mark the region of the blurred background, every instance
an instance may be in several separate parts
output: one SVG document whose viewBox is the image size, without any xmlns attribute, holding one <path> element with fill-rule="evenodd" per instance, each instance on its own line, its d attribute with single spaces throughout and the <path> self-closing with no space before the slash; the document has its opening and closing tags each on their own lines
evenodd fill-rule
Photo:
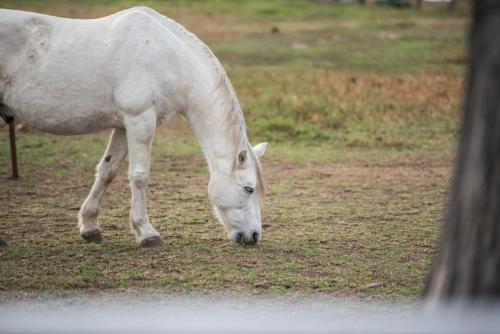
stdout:
<svg viewBox="0 0 500 334">
<path fill-rule="evenodd" d="M 146 5 L 186 26 L 211 48 L 226 69 L 242 105 L 252 143 L 270 141 L 269 155 L 262 160 L 269 187 L 263 210 L 264 241 L 256 248 L 243 248 L 230 244 L 213 216 L 206 196 L 207 172 L 201 151 L 188 126 L 180 120 L 159 130 L 155 140 L 148 205 L 152 222 L 166 240 L 165 248 L 152 250 L 137 249 L 128 230 L 128 190 L 125 167 L 107 192 L 100 218 L 106 242 L 100 246 L 83 243 L 76 229 L 76 214 L 92 183 L 94 168 L 105 147 L 108 133 L 71 137 L 58 137 L 27 129 L 17 135 L 21 181 L 0 183 L 0 201 L 5 204 L 0 214 L 0 232 L 10 245 L 9 249 L 0 251 L 0 294 L 11 297 L 21 294 L 159 290 L 163 292 L 241 292 L 259 294 L 327 295 L 412 300 L 420 296 L 435 248 L 450 177 L 463 92 L 464 73 L 467 60 L 466 36 L 469 9 L 463 1 L 330 1 L 326 0 L 238 1 L 124 1 L 120 0 L 58 1 L 0 1 L 0 7 L 32 11 L 72 18 L 96 18 L 137 5 Z M 0 134 L 0 166 L 6 177 L 9 169 L 7 132 Z"/>
</svg>

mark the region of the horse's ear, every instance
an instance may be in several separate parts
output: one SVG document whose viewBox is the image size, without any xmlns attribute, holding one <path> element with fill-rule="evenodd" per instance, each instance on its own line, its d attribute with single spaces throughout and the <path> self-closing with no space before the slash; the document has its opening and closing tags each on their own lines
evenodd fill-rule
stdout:
<svg viewBox="0 0 500 334">
<path fill-rule="evenodd" d="M 267 142 L 263 142 L 258 144 L 253 147 L 253 150 L 257 157 L 260 158 L 265 154 L 267 147 L 268 143 Z"/>
<path fill-rule="evenodd" d="M 238 158 L 238 164 L 239 166 L 243 166 L 245 163 L 247 159 L 247 151 L 245 150 L 243 150 L 239 152 L 238 155 L 237 160 Z"/>
</svg>

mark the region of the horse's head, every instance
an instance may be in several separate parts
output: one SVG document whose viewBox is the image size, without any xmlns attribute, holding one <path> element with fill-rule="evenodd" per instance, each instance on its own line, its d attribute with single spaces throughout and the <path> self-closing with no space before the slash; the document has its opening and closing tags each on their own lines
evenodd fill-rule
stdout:
<svg viewBox="0 0 500 334">
<path fill-rule="evenodd" d="M 235 242 L 246 245 L 256 245 L 261 238 L 262 232 L 259 195 L 263 190 L 262 172 L 260 166 L 259 159 L 265 152 L 268 143 L 261 143 L 252 148 L 243 149 L 238 152 L 231 174 L 217 173 L 212 174 L 210 181 L 208 190 L 210 199 L 214 206 L 214 211 L 228 233 L 228 238 Z"/>
</svg>

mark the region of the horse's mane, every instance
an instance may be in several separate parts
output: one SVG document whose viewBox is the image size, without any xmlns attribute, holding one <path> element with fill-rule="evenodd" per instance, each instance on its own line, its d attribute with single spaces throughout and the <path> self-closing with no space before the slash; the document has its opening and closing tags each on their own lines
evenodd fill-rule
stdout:
<svg viewBox="0 0 500 334">
<path fill-rule="evenodd" d="M 234 89 L 224 69 L 219 61 L 208 47 L 203 44 L 203 48 L 209 57 L 211 62 L 217 70 L 219 75 L 219 79 L 213 90 L 214 99 L 212 104 L 219 104 L 224 109 L 226 114 L 224 132 L 232 138 L 235 144 L 233 168 L 235 168 L 237 160 L 237 155 L 240 149 L 246 150 L 249 157 L 255 164 L 257 175 L 257 188 L 260 194 L 264 194 L 264 183 L 263 174 L 260 162 L 254 152 L 247 135 L 245 119 Z"/>
<path fill-rule="evenodd" d="M 239 149 L 247 150 L 248 155 L 254 162 L 257 174 L 257 188 L 260 194 L 264 194 L 264 182 L 262 169 L 259 160 L 255 154 L 249 142 L 246 130 L 245 119 L 234 89 L 221 63 L 207 45 L 203 43 L 200 39 L 186 29 L 180 24 L 171 19 L 163 16 L 171 22 L 177 33 L 188 40 L 191 46 L 195 48 L 203 54 L 212 66 L 218 76 L 218 79 L 212 91 L 211 106 L 214 107 L 218 106 L 225 111 L 226 116 L 224 124 L 224 133 L 229 136 L 234 144 L 234 162 L 233 169 L 235 168 Z"/>
</svg>

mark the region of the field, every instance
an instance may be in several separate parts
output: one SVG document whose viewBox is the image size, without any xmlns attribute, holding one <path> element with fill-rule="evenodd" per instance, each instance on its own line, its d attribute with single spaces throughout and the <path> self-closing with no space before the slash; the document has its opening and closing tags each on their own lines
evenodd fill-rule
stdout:
<svg viewBox="0 0 500 334">
<path fill-rule="evenodd" d="M 0 202 L 0 234 L 11 246 L 0 250 L 0 297 L 33 294 L 89 294 L 107 292 L 215 293 L 238 292 L 258 294 L 324 295 L 388 299 L 414 299 L 420 296 L 434 252 L 451 176 L 462 99 L 466 52 L 466 9 L 460 8 L 452 14 L 435 7 L 422 11 L 375 6 L 341 5 L 309 1 L 212 1 L 152 1 L 143 3 L 177 20 L 205 41 L 220 59 L 233 82 L 245 114 L 252 142 L 269 141 L 268 153 L 262 160 L 268 190 L 263 203 L 263 240 L 257 247 L 242 247 L 230 242 L 214 217 L 206 193 L 208 175 L 205 160 L 189 127 L 182 120 L 159 130 L 155 138 L 148 204 L 150 219 L 167 244 L 161 249 L 141 249 L 136 245 L 128 226 L 129 191 L 125 166 L 108 190 L 100 215 L 105 241 L 102 245 L 86 244 L 78 235 L 76 215 L 93 182 L 94 167 L 105 148 L 109 132 L 86 136 L 58 137 L 31 130 L 17 133 L 21 180 L 8 181 L 9 168 L 7 132 L 0 131 Z M 30 10 L 70 17 L 98 17 L 138 3 L 133 1 L 0 1 L 0 7 Z"/>
</svg>

